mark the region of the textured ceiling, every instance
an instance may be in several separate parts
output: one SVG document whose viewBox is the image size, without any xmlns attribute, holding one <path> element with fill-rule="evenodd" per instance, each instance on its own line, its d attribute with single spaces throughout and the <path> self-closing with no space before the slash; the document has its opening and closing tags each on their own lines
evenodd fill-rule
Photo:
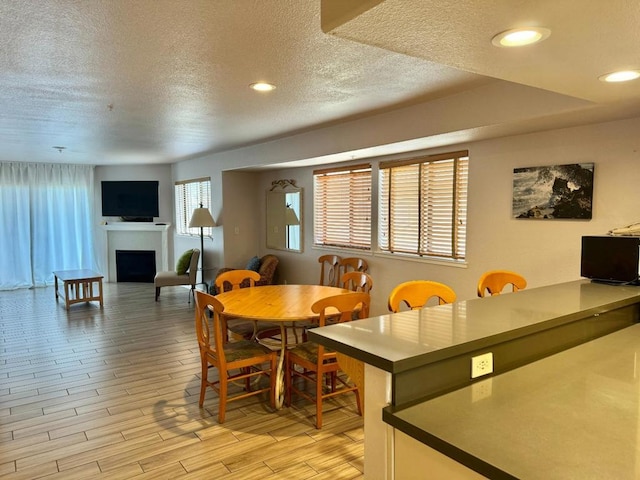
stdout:
<svg viewBox="0 0 640 480">
<path fill-rule="evenodd" d="M 41 1 L 1 0 L 0 9 L 0 161 L 22 161 L 109 164 L 169 162 L 246 145 L 421 102 L 429 102 L 495 82 L 513 82 L 580 99 L 603 114 L 596 116 L 573 114 L 574 124 L 579 116 L 593 121 L 639 114 L 640 82 L 615 86 L 602 84 L 594 77 L 618 67 L 639 67 L 639 8 L 636 1 L 613 0 L 588 2 L 539 0 L 535 2 L 480 0 L 52 0 Z M 552 37 L 536 47 L 518 51 L 492 48 L 489 40 L 494 33 L 525 23 L 551 27 Z M 277 85 L 276 91 L 262 95 L 247 88 L 254 81 L 267 81 Z M 329 18 L 332 5 L 356 8 L 333 18 Z M 489 125 L 494 135 L 500 134 L 495 125 Z M 547 125 L 560 126 L 558 118 Z M 545 128 L 537 118 L 535 128 Z"/>
</svg>

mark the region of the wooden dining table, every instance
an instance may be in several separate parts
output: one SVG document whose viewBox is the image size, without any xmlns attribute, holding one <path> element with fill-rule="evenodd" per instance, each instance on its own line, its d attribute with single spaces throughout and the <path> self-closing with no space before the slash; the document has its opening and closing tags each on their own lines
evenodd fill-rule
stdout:
<svg viewBox="0 0 640 480">
<path fill-rule="evenodd" d="M 276 406 L 281 409 L 284 399 L 284 352 L 287 347 L 287 327 L 295 327 L 296 322 L 308 321 L 318 319 L 320 315 L 311 311 L 311 306 L 319 299 L 352 292 L 350 290 L 337 287 L 314 285 L 288 285 L 268 285 L 231 290 L 215 296 L 223 304 L 225 316 L 230 323 L 235 318 L 239 318 L 280 324 L 280 345 L 276 344 L 280 351 L 277 369 L 278 380 L 276 384 Z"/>
</svg>

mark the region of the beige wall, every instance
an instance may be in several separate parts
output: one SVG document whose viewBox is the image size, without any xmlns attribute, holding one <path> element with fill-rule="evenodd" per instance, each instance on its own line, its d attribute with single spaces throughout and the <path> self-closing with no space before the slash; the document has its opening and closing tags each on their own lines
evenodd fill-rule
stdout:
<svg viewBox="0 0 640 480">
<path fill-rule="evenodd" d="M 461 299 L 474 298 L 477 278 L 486 270 L 496 268 L 514 269 L 525 275 L 532 287 L 555 283 L 579 278 L 580 239 L 582 235 L 604 234 L 611 228 L 640 220 L 640 191 L 637 187 L 640 176 L 638 165 L 640 158 L 640 119 L 629 120 L 490 140 L 430 150 L 430 153 L 452 150 L 468 149 L 470 153 L 470 170 L 467 266 L 460 268 L 447 265 L 395 259 L 382 255 L 364 255 L 369 262 L 374 280 L 374 312 L 380 314 L 386 312 L 386 297 L 395 284 L 409 279 L 426 278 L 445 282 L 455 289 Z M 511 218 L 512 180 L 514 167 L 595 162 L 594 209 L 592 221 L 562 220 L 535 221 Z M 261 173 L 262 191 L 276 179 L 293 177 L 304 190 L 304 205 L 305 251 L 301 254 L 276 252 L 282 259 L 279 275 L 281 281 L 292 283 L 318 282 L 317 257 L 327 251 L 313 248 L 312 223 L 312 167 Z M 262 247 L 264 250 L 264 214 L 261 218 Z M 373 203 L 375 210 L 378 198 L 374 194 Z M 374 168 L 379 160 L 373 160 Z"/>
<path fill-rule="evenodd" d="M 613 227 L 639 221 L 640 191 L 637 187 L 639 178 L 640 118 L 452 145 L 430 149 L 429 153 L 466 149 L 470 152 L 470 173 L 467 265 L 463 268 L 431 263 L 393 259 L 375 254 L 367 256 L 375 282 L 373 312 L 380 315 L 386 311 L 386 297 L 395 283 L 414 278 L 430 278 L 450 284 L 462 299 L 474 298 L 477 278 L 484 270 L 495 268 L 508 268 L 524 273 L 532 287 L 579 278 L 580 236 L 591 234 L 603 234 Z M 314 136 L 312 132 L 263 144 L 177 163 L 171 167 L 172 181 L 207 176 L 212 178 L 212 213 L 219 225 L 214 231 L 214 238 L 204 241 L 208 265 L 242 267 L 250 256 L 266 254 L 264 194 L 274 180 L 293 177 L 304 190 L 304 250 L 302 254 L 274 251 L 280 258 L 279 279 L 291 283 L 314 283 L 318 281 L 317 257 L 327 251 L 313 247 L 312 226 L 312 167 L 250 173 L 237 168 L 278 162 L 277 151 L 281 151 L 281 160 L 303 159 L 304 143 L 314 154 L 335 152 L 336 144 L 326 143 L 327 129 Z M 594 211 L 592 221 L 531 221 L 511 219 L 512 174 L 514 167 L 572 163 L 595 162 Z M 199 239 L 174 237 L 174 255 L 199 244 Z M 359 143 L 365 136 L 361 131 L 354 137 Z M 357 130 L 357 121 L 344 128 Z M 350 144 L 342 137 L 343 148 Z M 359 127 L 370 126 L 369 120 Z M 366 137 L 376 138 L 370 131 Z M 371 161 L 376 167 L 379 158 Z M 263 158 L 261 151 L 269 152 Z"/>
</svg>

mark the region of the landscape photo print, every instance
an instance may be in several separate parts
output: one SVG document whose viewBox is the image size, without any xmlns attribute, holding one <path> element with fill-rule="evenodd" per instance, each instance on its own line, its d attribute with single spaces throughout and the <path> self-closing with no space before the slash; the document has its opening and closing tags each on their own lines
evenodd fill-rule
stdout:
<svg viewBox="0 0 640 480">
<path fill-rule="evenodd" d="M 514 169 L 513 182 L 513 195 L 512 210 L 514 218 L 531 219 L 584 219 L 588 220 L 592 218 L 593 189 L 594 163 L 585 163 L 583 164 L 573 164 L 518 168 Z"/>
</svg>

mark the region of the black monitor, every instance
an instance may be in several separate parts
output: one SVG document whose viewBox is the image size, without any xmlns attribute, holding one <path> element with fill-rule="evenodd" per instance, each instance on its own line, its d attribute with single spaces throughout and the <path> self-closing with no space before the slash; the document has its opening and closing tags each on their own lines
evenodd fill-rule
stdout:
<svg viewBox="0 0 640 480">
<path fill-rule="evenodd" d="M 637 283 L 639 276 L 640 250 L 640 237 L 626 236 L 582 236 L 581 265 L 581 276 L 599 282 L 617 284 Z"/>
</svg>

